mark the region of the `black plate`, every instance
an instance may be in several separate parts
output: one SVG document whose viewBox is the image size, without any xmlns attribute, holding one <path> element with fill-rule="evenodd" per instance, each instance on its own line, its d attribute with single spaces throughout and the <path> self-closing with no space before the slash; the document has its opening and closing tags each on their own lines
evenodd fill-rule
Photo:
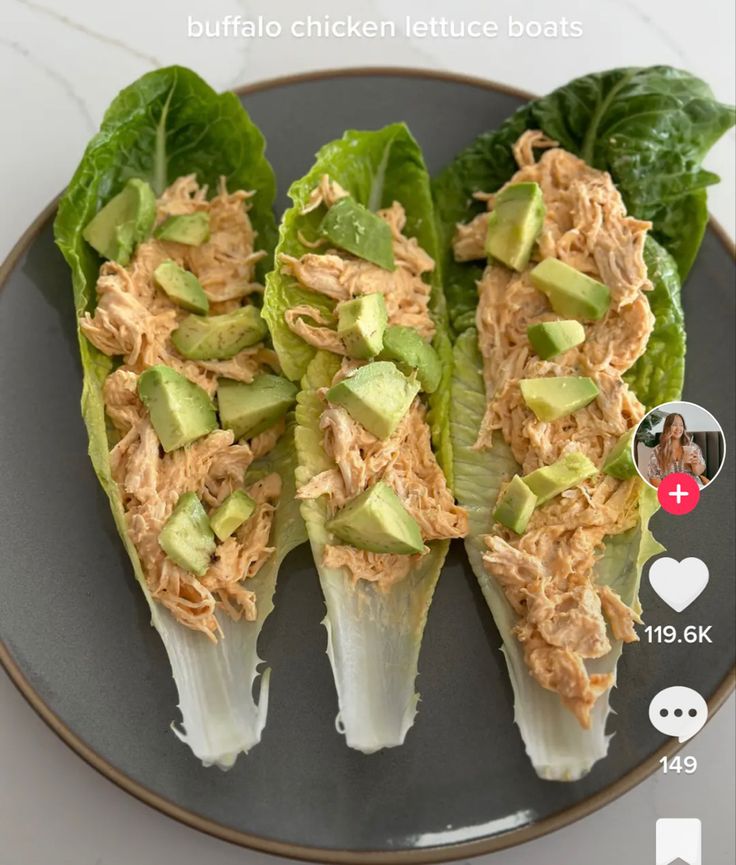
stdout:
<svg viewBox="0 0 736 865">
<path fill-rule="evenodd" d="M 608 756 L 585 780 L 572 784 L 542 782 L 532 772 L 513 721 L 511 693 L 496 631 L 459 544 L 454 545 L 436 592 L 420 661 L 421 709 L 403 747 L 368 757 L 348 749 L 334 727 L 336 700 L 321 624 L 324 607 L 307 548 L 293 552 L 282 568 L 274 611 L 262 634 L 259 651 L 273 669 L 269 717 L 262 743 L 229 773 L 203 768 L 168 729 L 176 714 L 176 694 L 165 656 L 86 455 L 87 440 L 79 412 L 80 377 L 69 274 L 52 241 L 50 208 L 24 236 L 2 271 L 0 302 L 0 475 L 3 493 L 0 508 L 2 659 L 15 682 L 50 725 L 90 763 L 149 804 L 196 827 L 247 846 L 322 861 L 438 861 L 513 845 L 582 816 L 642 780 L 673 745 L 649 725 L 646 707 L 655 692 L 674 683 L 697 688 L 716 708 L 728 692 L 733 658 L 733 460 L 728 463 L 693 515 L 677 518 L 658 515 L 653 526 L 674 557 L 700 556 L 709 564 L 712 583 L 690 609 L 687 622 L 713 625 L 714 645 L 655 647 L 642 642 L 625 650 L 612 703 L 618 714 L 608 723 L 616 733 Z M 284 206 L 287 185 L 307 170 L 318 147 L 350 127 L 370 128 L 405 119 L 424 148 L 430 170 L 436 171 L 477 134 L 498 124 L 522 102 L 522 96 L 482 82 L 391 71 L 329 74 L 275 82 L 243 92 L 243 102 L 264 131 Z M 713 411 L 730 437 L 734 422 L 733 378 L 734 262 L 726 244 L 710 229 L 684 294 L 688 326 L 689 357 L 685 397 Z M 643 582 L 642 598 L 650 625 L 678 621 Z"/>
</svg>

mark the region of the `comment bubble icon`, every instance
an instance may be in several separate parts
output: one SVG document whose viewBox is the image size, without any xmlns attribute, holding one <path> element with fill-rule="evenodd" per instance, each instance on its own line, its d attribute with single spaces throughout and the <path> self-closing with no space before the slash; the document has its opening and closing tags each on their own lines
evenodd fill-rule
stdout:
<svg viewBox="0 0 736 865">
<path fill-rule="evenodd" d="M 649 712 L 649 719 L 653 726 L 661 733 L 678 738 L 679 742 L 683 743 L 689 740 L 701 730 L 708 718 L 708 708 L 704 699 L 696 690 L 683 686 L 672 686 L 657 693 L 650 703 Z"/>
</svg>

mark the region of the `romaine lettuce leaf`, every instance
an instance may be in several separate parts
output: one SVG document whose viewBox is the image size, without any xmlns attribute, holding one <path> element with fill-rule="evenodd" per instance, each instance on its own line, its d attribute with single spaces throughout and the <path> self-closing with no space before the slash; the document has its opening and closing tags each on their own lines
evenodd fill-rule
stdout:
<svg viewBox="0 0 736 865">
<path fill-rule="evenodd" d="M 453 327 L 458 332 L 471 325 L 475 302 L 475 283 L 480 269 L 454 264 L 449 246 L 456 222 L 466 221 L 483 207 L 471 199 L 473 191 L 496 191 L 516 170 L 510 147 L 524 130 L 537 127 L 594 166 L 610 172 L 630 212 L 638 218 L 652 220 L 654 238 L 674 257 L 682 281 L 692 266 L 707 223 L 705 188 L 719 179 L 702 168 L 702 160 L 718 138 L 735 123 L 734 108 L 717 103 L 707 85 L 689 73 L 664 66 L 613 70 L 584 76 L 522 107 L 497 130 L 482 135 L 441 172 L 433 184 L 446 280 L 446 293 Z"/>
<path fill-rule="evenodd" d="M 59 206 L 54 228 L 56 241 L 71 269 L 76 314 L 94 310 L 99 257 L 82 239 L 82 230 L 99 208 L 132 176 L 148 179 L 158 193 L 178 176 L 196 172 L 198 180 L 215 188 L 221 174 L 227 176 L 229 188 L 255 190 L 250 216 L 258 235 L 257 244 L 271 253 L 276 232 L 272 209 L 275 187 L 272 169 L 264 157 L 264 139 L 233 94 L 218 95 L 194 73 L 178 66 L 151 72 L 121 92 L 108 109 L 99 133 L 91 140 Z M 258 619 L 254 622 L 233 622 L 223 615 L 219 619 L 226 637 L 215 645 L 175 621 L 165 609 L 150 597 L 135 547 L 127 535 L 119 490 L 111 475 L 102 385 L 113 366 L 113 360 L 97 350 L 80 331 L 78 335 L 83 375 L 81 405 L 89 439 L 89 453 L 96 474 L 109 499 L 113 517 L 151 610 L 152 623 L 163 639 L 177 685 L 185 733 L 179 734 L 204 763 L 230 767 L 239 753 L 258 743 L 266 715 L 268 674 L 264 674 L 259 703 L 253 699 L 252 688 L 259 662 L 255 645 L 263 621 L 270 611 L 279 563 L 290 549 L 306 539 L 293 496 L 293 424 L 272 454 L 251 469 L 255 472 L 271 468 L 280 472 L 284 486 L 274 523 L 273 542 L 278 551 L 250 584 L 257 593 Z"/>
<path fill-rule="evenodd" d="M 216 94 L 196 73 L 183 67 L 173 66 L 146 74 L 122 91 L 113 101 L 105 114 L 99 131 L 89 142 L 82 159 L 60 203 L 55 225 L 56 240 L 72 269 L 78 309 L 89 309 L 95 304 L 94 289 L 99 260 L 94 250 L 81 240 L 81 231 L 103 204 L 120 191 L 130 177 L 139 177 L 149 182 L 157 195 L 177 177 L 195 172 L 199 182 L 216 189 L 220 176 L 226 176 L 229 189 L 258 190 L 251 200 L 250 220 L 258 233 L 257 246 L 270 254 L 260 264 L 259 275 L 264 276 L 270 269 L 276 231 L 273 210 L 275 180 L 272 168 L 264 156 L 264 138 L 233 93 Z"/>
<path fill-rule="evenodd" d="M 301 213 L 312 191 L 325 173 L 335 180 L 359 202 L 373 210 L 390 206 L 396 199 L 404 206 L 407 218 L 405 235 L 416 237 L 419 243 L 438 263 L 431 276 L 432 292 L 429 305 L 438 330 L 433 343 L 443 362 L 444 376 L 442 384 L 429 399 L 433 444 L 448 477 L 452 463 L 447 422 L 451 357 L 451 346 L 447 330 L 447 313 L 438 259 L 438 246 L 431 191 L 426 168 L 420 148 L 403 122 L 370 132 L 347 130 L 342 137 L 323 146 L 316 155 L 314 165 L 306 175 L 292 184 L 288 192 L 293 204 L 284 214 L 280 225 L 276 256 L 282 253 L 298 257 L 313 251 L 302 242 L 318 239 L 318 227 L 324 215 L 324 207 L 305 214 Z M 326 297 L 300 287 L 296 280 L 281 273 L 277 267 L 267 277 L 263 309 L 284 374 L 295 381 L 302 378 L 317 351 L 289 329 L 284 320 L 284 311 L 299 304 L 307 304 L 329 313 L 336 303 Z"/>
<path fill-rule="evenodd" d="M 459 336 L 454 348 L 451 427 L 455 464 L 455 489 L 458 502 L 469 511 L 469 530 L 465 543 L 470 562 L 503 640 L 503 653 L 508 667 L 515 698 L 515 718 L 531 761 L 539 776 L 547 780 L 574 781 L 587 774 L 595 763 L 607 755 L 609 737 L 604 730 L 610 709 L 607 696 L 599 699 L 593 710 L 591 728 L 583 731 L 574 717 L 562 704 L 558 695 L 544 689 L 529 675 L 519 642 L 512 632 L 516 617 L 499 584 L 484 568 L 482 558 L 485 547 L 482 538 L 493 526 L 492 512 L 501 484 L 518 472 L 519 468 L 502 436 L 496 433 L 492 449 L 484 451 L 473 450 L 486 405 L 481 356 L 477 346 L 477 334 L 472 327 Z M 597 582 L 611 586 L 627 604 L 638 605 L 638 589 L 644 562 L 663 549 L 653 538 L 646 526 L 657 506 L 656 493 L 642 482 L 638 525 L 629 531 L 607 539 L 604 553 L 596 566 Z M 621 649 L 621 642 L 612 640 L 613 650 L 605 657 L 588 663 L 590 671 L 596 673 L 615 672 Z"/>
<path fill-rule="evenodd" d="M 648 407 L 680 397 L 684 375 L 685 335 L 679 285 L 692 264 L 706 226 L 705 187 L 718 179 L 700 166 L 709 148 L 734 122 L 734 110 L 715 102 L 707 85 L 687 73 L 665 67 L 623 69 L 586 76 L 522 107 L 497 130 L 480 136 L 439 175 L 433 185 L 450 314 L 454 330 L 462 333 L 455 346 L 452 431 L 457 498 L 470 513 L 470 529 L 466 542 L 469 558 L 504 641 L 504 649 L 516 698 L 516 719 L 535 769 L 542 777 L 567 781 L 580 777 L 607 752 L 606 722 L 608 699 L 596 703 L 591 731 L 582 731 L 556 695 L 546 692 L 530 678 L 512 630 L 514 617 L 502 591 L 482 566 L 483 536 L 492 526 L 491 511 L 501 483 L 519 469 L 500 434 L 489 452 L 472 451 L 486 403 L 474 322 L 477 303 L 476 283 L 483 268 L 453 262 L 451 243 L 456 223 L 468 221 L 483 205 L 472 200 L 473 191 L 495 191 L 516 172 L 511 146 L 525 129 L 538 128 L 596 167 L 610 172 L 631 214 L 653 221 L 653 233 L 646 241 L 645 260 L 654 288 L 648 297 L 656 322 L 644 355 L 624 376 L 641 401 Z M 648 532 L 647 523 L 657 504 L 651 488 L 641 485 L 639 527 L 608 539 L 597 569 L 598 581 L 613 584 L 627 603 L 638 606 L 638 583 L 645 558 L 661 549 Z M 591 664 L 591 671 L 614 671 L 621 648 L 618 644 L 608 656 Z"/>
<path fill-rule="evenodd" d="M 152 604 L 152 620 L 163 639 L 178 689 L 184 730 L 173 730 L 205 765 L 215 764 L 223 768 L 232 767 L 239 753 L 246 753 L 259 742 L 267 716 L 270 668 L 263 670 L 257 702 L 253 695 L 253 683 L 259 674 L 258 666 L 261 662 L 257 652 L 257 641 L 264 622 L 273 609 L 273 598 L 280 566 L 286 555 L 308 539 L 295 495 L 294 471 L 295 465 L 294 420 L 290 417 L 286 432 L 271 452 L 250 466 L 244 483 L 249 484 L 275 471 L 282 477 L 282 488 L 272 527 L 270 542 L 276 552 L 247 583 L 247 588 L 257 595 L 257 618 L 254 622 L 234 621 L 224 613 L 216 615 L 224 634 L 217 644 L 182 626 L 157 602 Z"/>
<path fill-rule="evenodd" d="M 349 746 L 366 753 L 402 744 L 415 716 L 418 699 L 415 687 L 421 641 L 431 600 L 449 545 L 448 541 L 430 542 L 430 551 L 406 578 L 385 589 L 362 579 L 353 584 L 341 569 L 328 568 L 321 564 L 323 548 L 329 539 L 325 524 L 329 514 L 323 498 L 303 501 L 301 507 L 326 603 L 327 650 L 336 684 L 339 707 L 337 726 Z M 311 362 L 303 379 L 297 407 L 296 443 L 299 460 L 296 477 L 298 487 L 333 465 L 323 450 L 319 419 L 324 405 L 317 393 L 318 389 L 329 385 L 340 364 L 339 358 L 327 352 L 318 352 Z"/>
<path fill-rule="evenodd" d="M 343 570 L 322 567 L 322 551 L 328 539 L 326 502 L 312 499 L 301 506 L 327 606 L 328 651 L 336 683 L 339 706 L 338 726 L 350 746 L 367 753 L 401 744 L 414 719 L 418 697 L 414 691 L 421 640 L 432 595 L 450 543 L 432 541 L 429 552 L 405 579 L 384 590 L 363 580 L 353 585 Z M 304 215 L 300 212 L 323 173 L 328 174 L 371 210 L 401 202 L 407 213 L 406 233 L 417 238 L 421 246 L 437 261 L 437 244 L 429 180 L 419 147 L 403 124 L 393 124 L 375 132 L 350 131 L 321 149 L 310 172 L 289 188 L 293 204 L 282 220 L 276 252 L 300 256 L 311 250 L 300 240 L 314 241 L 325 209 Z M 333 465 L 323 450 L 319 419 L 323 405 L 316 390 L 329 385 L 341 361 L 327 352 L 317 352 L 290 331 L 284 322 L 284 310 L 303 302 L 329 311 L 335 303 L 301 288 L 276 270 L 268 276 L 264 310 L 283 369 L 292 378 L 302 377 L 302 390 L 298 398 L 296 440 L 298 456 L 297 486 Z M 438 268 L 432 275 L 431 310 L 438 329 L 433 343 L 443 362 L 443 380 L 430 399 L 429 421 L 438 461 L 449 478 L 451 470 L 451 448 L 449 434 L 449 393 L 452 357 L 440 276 Z"/>
<path fill-rule="evenodd" d="M 649 235 L 644 246 L 644 258 L 653 288 L 646 296 L 655 319 L 655 323 L 644 353 L 624 375 L 624 379 L 645 406 L 652 408 L 662 403 L 678 399 L 682 393 L 685 366 L 686 338 L 684 316 L 680 298 L 681 290 L 676 264 L 671 255 Z"/>
</svg>

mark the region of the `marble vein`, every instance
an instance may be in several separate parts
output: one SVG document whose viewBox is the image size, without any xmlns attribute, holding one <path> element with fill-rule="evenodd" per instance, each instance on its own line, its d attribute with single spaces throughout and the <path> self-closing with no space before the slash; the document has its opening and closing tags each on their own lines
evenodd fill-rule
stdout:
<svg viewBox="0 0 736 865">
<path fill-rule="evenodd" d="M 0 45 L 5 46 L 19 55 L 38 70 L 48 79 L 63 90 L 69 98 L 77 107 L 83 118 L 90 133 L 95 133 L 97 126 L 87 105 L 74 88 L 70 81 L 60 75 L 58 71 L 46 65 L 29 51 L 25 46 L 18 42 L 0 38 Z"/>
<path fill-rule="evenodd" d="M 242 42 L 242 60 L 228 82 L 226 82 L 223 89 L 230 90 L 242 85 L 252 83 L 247 74 L 251 65 L 252 57 L 254 50 L 253 40 L 245 38 Z M 250 4 L 247 0 L 236 0 L 236 5 L 242 11 L 244 20 L 252 20 L 257 17 L 257 13 L 251 9 Z"/>
<path fill-rule="evenodd" d="M 638 2 L 632 2 L 632 0 L 615 0 L 614 6 L 623 6 L 632 14 L 659 36 L 663 43 L 667 45 L 686 66 L 690 65 L 690 61 L 685 51 L 682 47 L 665 28 L 660 25 L 656 18 L 649 16 Z"/>
<path fill-rule="evenodd" d="M 15 0 L 22 6 L 51 18 L 63 25 L 93 39 L 121 50 L 136 58 L 144 61 L 153 67 L 158 68 L 163 65 L 157 57 L 140 51 L 124 42 L 102 33 L 100 33 L 69 17 L 32 0 Z"/>
</svg>

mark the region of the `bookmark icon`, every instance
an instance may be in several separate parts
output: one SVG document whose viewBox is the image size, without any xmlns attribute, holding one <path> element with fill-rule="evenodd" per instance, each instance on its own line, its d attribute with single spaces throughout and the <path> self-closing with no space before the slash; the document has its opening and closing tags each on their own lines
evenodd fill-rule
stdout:
<svg viewBox="0 0 736 865">
<path fill-rule="evenodd" d="M 656 821 L 656 865 L 679 865 L 683 863 L 687 865 L 702 865 L 701 820 L 693 818 L 664 818 Z"/>
</svg>

